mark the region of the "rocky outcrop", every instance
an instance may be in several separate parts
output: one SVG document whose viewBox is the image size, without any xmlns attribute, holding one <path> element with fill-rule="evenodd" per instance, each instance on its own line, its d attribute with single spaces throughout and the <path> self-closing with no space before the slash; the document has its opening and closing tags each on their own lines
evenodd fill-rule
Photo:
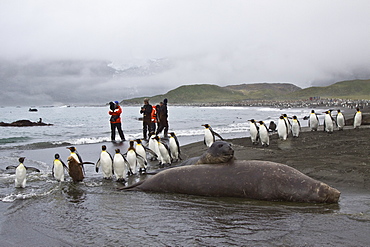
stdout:
<svg viewBox="0 0 370 247">
<path fill-rule="evenodd" d="M 0 126 L 5 127 L 23 127 L 40 126 L 51 126 L 54 124 L 49 124 L 45 123 L 38 121 L 40 122 L 32 122 L 29 120 L 17 120 L 17 121 L 10 123 L 8 123 L 0 122 Z"/>
</svg>

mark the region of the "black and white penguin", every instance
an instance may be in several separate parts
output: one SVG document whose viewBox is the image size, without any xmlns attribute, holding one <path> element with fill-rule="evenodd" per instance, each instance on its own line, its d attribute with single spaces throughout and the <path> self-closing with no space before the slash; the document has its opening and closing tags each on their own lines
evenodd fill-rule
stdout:
<svg viewBox="0 0 370 247">
<path fill-rule="evenodd" d="M 36 172 L 40 172 L 40 170 L 36 168 L 32 167 L 27 167 L 23 164 L 25 159 L 25 157 L 21 157 L 17 160 L 19 161 L 19 165 L 17 166 L 12 166 L 14 165 L 8 166 L 7 165 L 6 170 L 13 169 L 15 169 L 15 187 L 20 188 L 25 188 L 26 186 L 26 175 L 27 171 Z"/>
<path fill-rule="evenodd" d="M 254 145 L 258 144 L 258 139 L 259 133 L 258 135 L 259 127 L 257 125 L 256 121 L 253 119 L 247 121 L 251 122 L 250 123 L 250 133 L 252 144 Z"/>
<path fill-rule="evenodd" d="M 210 147 L 215 141 L 215 136 L 219 137 L 222 140 L 224 140 L 219 134 L 214 131 L 213 130 L 209 124 L 205 124 L 201 126 L 203 126 L 205 127 L 204 138 L 204 144 L 208 147 Z"/>
<path fill-rule="evenodd" d="M 126 153 L 126 158 L 129 164 L 129 174 L 132 175 L 136 174 L 137 170 L 137 155 L 136 150 L 134 146 L 134 141 L 131 140 L 129 143 L 130 145 Z"/>
<path fill-rule="evenodd" d="M 157 140 L 158 146 L 161 156 L 161 163 L 162 165 L 169 164 L 170 166 L 171 162 L 171 157 L 169 148 L 165 143 L 161 142 L 159 136 L 156 136 L 155 139 Z"/>
<path fill-rule="evenodd" d="M 259 138 L 261 142 L 262 146 L 269 146 L 269 135 L 267 127 L 263 121 L 259 121 L 259 129 L 258 134 L 259 132 Z"/>
<path fill-rule="evenodd" d="M 332 132 L 333 134 L 334 128 L 334 120 L 332 116 L 331 115 L 331 110 L 329 110 L 325 112 L 322 113 L 325 113 L 324 124 L 324 131 L 325 131 L 331 134 Z"/>
<path fill-rule="evenodd" d="M 284 120 L 285 120 L 287 124 L 287 129 L 288 127 L 287 132 L 287 137 L 291 132 L 291 128 L 292 126 L 290 121 L 287 115 L 288 114 L 283 114 Z"/>
<path fill-rule="evenodd" d="M 354 127 L 355 129 L 360 127 L 362 122 L 362 113 L 359 108 L 356 108 L 356 112 L 354 116 Z"/>
<path fill-rule="evenodd" d="M 178 162 L 179 158 L 181 161 L 180 153 L 181 153 L 180 149 L 180 145 L 177 137 L 174 132 L 170 132 L 169 143 L 169 147 L 172 159 L 172 162 Z"/>
<path fill-rule="evenodd" d="M 58 181 L 59 181 L 63 182 L 64 180 L 65 175 L 64 172 L 65 168 L 68 172 L 68 168 L 65 164 L 60 158 L 60 156 L 57 152 L 55 155 L 55 158 L 53 162 L 52 170 L 52 174 L 54 178 Z"/>
<path fill-rule="evenodd" d="M 118 182 L 125 182 L 125 178 L 128 173 L 128 168 L 129 164 L 125 157 L 120 153 L 120 149 L 115 149 L 115 154 L 113 160 L 113 168 L 115 177 Z"/>
<path fill-rule="evenodd" d="M 338 130 L 343 130 L 343 129 L 345 125 L 345 118 L 340 109 L 338 109 L 337 112 L 336 121 L 338 128 Z"/>
<path fill-rule="evenodd" d="M 25 159 L 25 157 L 18 158 L 20 163 L 17 167 L 15 173 L 15 187 L 20 188 L 25 188 L 26 186 L 26 168 L 23 163 Z"/>
<path fill-rule="evenodd" d="M 142 144 L 141 140 L 140 139 L 136 139 L 138 140 L 135 140 L 137 144 L 136 145 L 136 151 L 137 155 L 141 156 L 143 158 L 138 159 L 139 172 L 145 172 L 147 168 L 147 148 L 145 148 Z"/>
<path fill-rule="evenodd" d="M 318 117 L 315 112 L 316 111 L 312 110 L 309 116 L 309 117 L 308 121 L 309 119 L 308 126 L 310 127 L 311 131 L 317 131 L 319 125 L 319 121 Z"/>
<path fill-rule="evenodd" d="M 113 173 L 113 159 L 111 155 L 106 149 L 107 149 L 106 145 L 102 145 L 102 150 L 100 154 L 100 157 L 96 163 L 96 170 L 97 174 L 99 172 L 99 168 L 101 167 L 104 179 L 112 179 Z"/>
<path fill-rule="evenodd" d="M 282 117 L 281 115 L 278 121 L 277 128 L 277 132 L 280 139 L 285 140 L 287 139 L 288 133 L 288 125 L 284 118 L 283 114 Z"/>
<path fill-rule="evenodd" d="M 297 117 L 298 116 L 293 116 L 292 121 L 292 133 L 293 137 L 298 137 L 301 129 L 301 126 L 299 121 Z"/>
<path fill-rule="evenodd" d="M 156 136 L 154 132 L 153 132 L 148 136 L 150 136 L 149 139 L 148 145 L 150 150 L 152 150 L 155 154 L 156 155 L 152 155 L 151 160 L 156 160 L 161 161 L 161 157 L 158 146 L 157 140 L 155 138 Z"/>
</svg>

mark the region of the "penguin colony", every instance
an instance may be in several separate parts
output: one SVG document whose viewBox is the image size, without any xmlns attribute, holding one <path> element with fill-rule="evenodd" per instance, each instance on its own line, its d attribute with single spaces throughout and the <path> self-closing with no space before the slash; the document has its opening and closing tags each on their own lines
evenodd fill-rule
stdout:
<svg viewBox="0 0 370 247">
<path fill-rule="evenodd" d="M 270 134 L 277 132 L 278 138 L 281 140 L 285 141 L 290 135 L 294 138 L 298 138 L 301 130 L 301 125 L 297 117 L 297 116 L 288 117 L 286 114 L 282 114 L 277 121 L 277 125 L 273 120 L 269 124 L 268 129 L 266 125 L 263 121 L 257 121 L 253 119 L 248 120 L 249 124 L 249 130 L 251 141 L 253 145 L 257 145 L 261 144 L 264 148 L 265 147 L 269 146 L 269 138 Z M 321 114 L 324 114 L 323 130 L 331 135 L 336 127 L 340 131 L 344 130 L 345 122 L 345 118 L 341 111 L 342 110 L 337 110 L 336 119 L 332 116 L 334 110 L 329 109 Z M 320 127 L 320 122 L 318 116 L 322 113 L 316 114 L 313 109 L 309 116 L 305 116 L 302 120 L 308 120 L 308 126 L 311 131 L 318 131 L 319 125 Z M 356 112 L 354 116 L 354 121 L 353 126 L 355 129 L 361 127 L 362 118 L 362 114 L 359 108 L 356 108 Z"/>
<path fill-rule="evenodd" d="M 160 166 L 170 165 L 181 160 L 181 155 L 179 142 L 174 132 L 170 132 L 168 142 L 163 141 L 155 133 L 151 133 L 147 145 L 144 145 L 140 139 L 132 140 L 126 153 L 122 154 L 120 149 L 115 149 L 115 153 L 113 157 L 107 150 L 106 146 L 102 145 L 100 156 L 96 163 L 90 162 L 84 162 L 75 147 L 67 147 L 70 151 L 69 157 L 67 158 L 68 166 L 62 161 L 59 154 L 55 154 L 52 169 L 52 176 L 58 181 L 63 182 L 65 179 L 65 170 L 69 174 L 73 182 L 77 183 L 83 181 L 85 174 L 84 164 L 88 164 L 95 165 L 95 169 L 98 174 L 100 169 L 104 179 L 113 179 L 114 176 L 117 182 L 125 183 L 128 176 L 145 173 L 148 167 L 147 159 L 158 160 Z M 300 122 L 296 116 L 290 117 L 283 113 L 279 118 L 277 124 L 273 121 L 269 122 L 269 127 L 262 121 L 257 121 L 253 119 L 248 120 L 250 128 L 250 137 L 253 145 L 261 145 L 268 148 L 269 142 L 270 134 L 277 132 L 278 138 L 284 141 L 291 135 L 297 139 L 301 130 Z M 337 110 L 336 118 L 332 117 L 333 110 L 327 110 L 324 117 L 323 128 L 327 133 L 332 134 L 336 125 L 339 131 L 343 131 L 345 124 L 345 118 L 341 111 Z M 27 179 L 27 171 L 36 172 L 41 172 L 37 168 L 24 166 L 25 157 L 19 157 L 19 166 L 9 166 L 5 169 L 15 169 L 15 187 L 20 188 L 25 188 Z M 224 140 L 218 133 L 213 130 L 209 124 L 203 124 L 204 128 L 204 144 L 209 148 L 215 141 L 217 137 Z M 302 118 L 308 121 L 308 126 L 311 131 L 318 131 L 320 123 L 317 115 L 313 109 L 309 116 Z M 362 120 L 362 114 L 359 108 L 356 108 L 356 112 L 354 116 L 353 126 L 355 129 L 360 127 Z"/>
</svg>

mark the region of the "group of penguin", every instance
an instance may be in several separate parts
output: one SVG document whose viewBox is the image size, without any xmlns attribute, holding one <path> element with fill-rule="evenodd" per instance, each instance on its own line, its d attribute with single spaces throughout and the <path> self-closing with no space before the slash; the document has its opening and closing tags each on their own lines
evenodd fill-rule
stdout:
<svg viewBox="0 0 370 247">
<path fill-rule="evenodd" d="M 256 122 L 254 119 L 248 120 L 250 123 L 250 132 L 251 140 L 254 145 L 258 145 L 260 141 L 263 146 L 269 146 L 269 132 L 277 132 L 279 139 L 283 140 L 287 139 L 290 133 L 292 133 L 292 136 L 297 138 L 301 130 L 301 126 L 297 116 L 292 116 L 292 123 L 286 113 L 282 114 L 279 118 L 277 126 L 273 121 L 271 121 L 268 129 L 266 125 L 263 121 Z M 335 125 L 338 127 L 338 130 L 343 130 L 345 125 L 345 118 L 341 111 L 342 110 L 337 110 L 336 120 L 332 115 L 333 110 L 328 110 L 322 113 L 325 113 L 323 128 L 327 133 L 333 133 Z M 312 110 L 309 116 L 304 117 L 303 119 L 308 121 L 308 125 L 311 131 L 317 131 L 320 124 L 318 117 L 314 110 Z M 362 120 L 362 114 L 359 108 L 356 108 L 356 112 L 354 116 L 354 128 L 360 127 Z"/>
<path fill-rule="evenodd" d="M 120 149 L 115 149 L 115 153 L 113 157 L 107 150 L 106 145 L 102 145 L 102 149 L 98 160 L 96 163 L 90 162 L 83 162 L 81 157 L 74 146 L 66 148 L 70 150 L 70 155 L 67 160 L 68 162 L 68 166 L 63 162 L 58 153 L 55 154 L 52 169 L 52 176 L 58 181 L 65 181 L 65 172 L 66 170 L 75 183 L 83 181 L 85 174 L 84 164 L 90 164 L 95 165 L 95 170 L 98 174 L 100 168 L 104 179 L 113 179 L 113 174 L 118 182 L 126 183 L 125 177 L 137 174 L 137 172 L 141 173 L 145 173 L 148 165 L 147 160 L 147 153 L 151 155 L 150 160 L 158 160 L 160 166 L 169 165 L 174 162 L 181 160 L 180 154 L 181 154 L 179 142 L 174 132 L 171 132 L 168 141 L 168 145 L 165 141 L 159 140 L 161 139 L 152 132 L 146 147 L 142 142 L 141 139 L 131 140 L 129 143 L 129 148 L 125 154 L 121 154 Z M 22 188 L 26 188 L 26 174 L 27 170 L 40 172 L 37 168 L 27 167 L 23 164 L 26 157 L 20 157 L 18 166 L 9 166 L 5 169 L 15 169 L 15 187 Z M 136 146 L 134 145 L 136 141 Z"/>
</svg>

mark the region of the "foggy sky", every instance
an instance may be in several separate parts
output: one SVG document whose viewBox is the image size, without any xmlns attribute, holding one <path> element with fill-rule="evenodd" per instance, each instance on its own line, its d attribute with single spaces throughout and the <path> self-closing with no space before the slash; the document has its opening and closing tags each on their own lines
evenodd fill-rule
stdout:
<svg viewBox="0 0 370 247">
<path fill-rule="evenodd" d="M 235 84 L 262 82 L 288 82 L 304 88 L 314 85 L 326 85 L 341 80 L 370 78 L 370 34 L 368 30 L 370 25 L 370 0 L 315 1 L 207 0 L 162 1 L 152 0 L 118 1 L 78 0 L 34 0 L 0 0 L 0 87 L 0 105 L 6 105 L 21 101 L 30 105 L 65 103 L 104 103 L 113 100 L 164 93 L 181 85 L 206 83 L 223 86 Z M 135 74 L 115 76 L 105 64 L 113 64 L 116 68 L 140 65 L 141 70 L 135 70 Z M 166 59 L 166 64 L 160 64 L 160 69 L 147 63 L 152 59 Z"/>
</svg>

